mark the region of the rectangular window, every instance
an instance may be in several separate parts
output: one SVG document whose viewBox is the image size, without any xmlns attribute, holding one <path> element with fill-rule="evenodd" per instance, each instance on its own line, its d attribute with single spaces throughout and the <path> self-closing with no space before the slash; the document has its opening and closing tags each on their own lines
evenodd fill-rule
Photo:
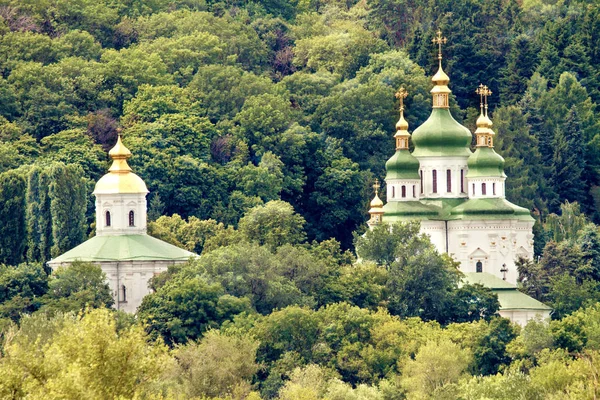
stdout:
<svg viewBox="0 0 600 400">
<path fill-rule="evenodd" d="M 416 198 L 416 188 L 415 186 L 417 185 L 413 185 L 412 188 L 412 197 L 415 198 Z"/>
<path fill-rule="evenodd" d="M 496 184 L 494 183 L 493 182 L 492 187 L 493 195 L 496 195 Z"/>
<path fill-rule="evenodd" d="M 420 174 L 420 193 L 423 194 L 423 172 L 421 169 Z"/>
<path fill-rule="evenodd" d="M 406 187 L 403 185 L 401 188 L 401 194 L 402 198 L 405 198 L 406 196 Z"/>
<path fill-rule="evenodd" d="M 438 171 L 434 170 L 432 172 L 432 177 L 433 193 L 437 193 L 437 172 Z"/>
<path fill-rule="evenodd" d="M 447 192 L 451 192 L 452 191 L 451 184 L 451 171 L 449 168 L 447 171 Z"/>
<path fill-rule="evenodd" d="M 392 186 L 392 199 L 396 198 L 395 197 L 395 186 Z"/>
<path fill-rule="evenodd" d="M 482 195 L 486 195 L 487 194 L 486 191 L 486 183 L 482 183 Z"/>
<path fill-rule="evenodd" d="M 474 196 L 475 194 L 475 183 L 472 184 L 472 190 Z"/>
<path fill-rule="evenodd" d="M 464 193 L 464 170 L 461 169 L 460 182 L 461 193 Z"/>
</svg>

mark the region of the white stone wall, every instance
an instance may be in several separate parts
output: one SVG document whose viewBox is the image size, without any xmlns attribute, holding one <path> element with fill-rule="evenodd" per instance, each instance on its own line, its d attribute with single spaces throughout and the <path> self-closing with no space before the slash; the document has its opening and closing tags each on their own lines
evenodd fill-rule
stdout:
<svg viewBox="0 0 600 400">
<path fill-rule="evenodd" d="M 535 319 L 550 320 L 550 310 L 536 310 L 518 309 L 513 310 L 500 310 L 499 312 L 500 316 L 508 319 L 512 322 L 517 324 L 521 326 L 525 326 L 529 320 Z"/>
<path fill-rule="evenodd" d="M 423 220 L 421 224 L 420 232 L 429 235 L 432 243 L 440 253 L 446 252 L 446 238 L 445 221 Z"/>
<path fill-rule="evenodd" d="M 93 264 L 99 265 L 106 276 L 114 301 L 114 308 L 130 313 L 135 313 L 137 309 L 140 305 L 144 296 L 152 292 L 148 285 L 150 279 L 156 275 L 166 271 L 170 265 L 184 263 L 187 261 L 176 261 L 156 260 L 154 261 L 132 261 L 110 262 L 97 262 Z M 70 266 L 70 263 L 63 263 L 59 265 L 53 263 L 50 267 L 54 270 L 60 266 Z M 123 285 L 125 288 L 125 293 L 123 290 Z"/>
<path fill-rule="evenodd" d="M 111 262 L 102 262 L 98 263 L 103 271 L 106 275 L 113 297 L 115 303 L 114 308 L 134 314 L 140 305 L 144 296 L 152 292 L 147 284 L 152 277 L 167 270 L 169 266 L 178 263 L 182 263 L 186 261 L 168 261 L 133 261 Z M 125 297 L 123 293 L 123 286 L 125 286 Z"/>
<path fill-rule="evenodd" d="M 473 199 L 488 198 L 505 198 L 505 178 L 495 178 L 484 177 L 480 178 L 468 178 L 468 192 L 469 198 Z M 486 190 L 486 194 L 483 194 L 483 184 L 485 184 Z"/>
<path fill-rule="evenodd" d="M 401 201 L 418 201 L 420 194 L 420 180 L 402 179 L 387 179 L 386 182 L 386 202 Z M 405 197 L 402 197 L 402 187 L 405 187 Z"/>
<path fill-rule="evenodd" d="M 96 194 L 96 236 L 135 234 L 145 234 L 147 226 L 147 212 L 146 196 L 143 192 L 136 194 Z M 129 214 L 132 210 L 134 214 L 134 226 L 129 226 Z M 106 212 L 110 212 L 110 227 L 106 223 Z"/>
<path fill-rule="evenodd" d="M 420 172 L 423 178 L 423 189 L 422 198 L 465 198 L 468 194 L 467 181 L 466 177 L 468 169 L 467 164 L 468 157 L 419 157 L 420 167 Z M 437 194 L 433 190 L 433 172 L 435 169 L 437 176 Z M 451 184 L 449 189 L 447 183 L 447 170 L 451 170 Z"/>
<path fill-rule="evenodd" d="M 506 281 L 515 285 L 518 278 L 518 272 L 514 262 L 520 256 L 527 258 L 533 258 L 533 237 L 532 232 L 533 222 L 513 220 L 482 220 L 476 221 L 464 220 L 448 221 L 448 252 L 453 258 L 461 263 L 461 271 L 466 272 L 476 272 L 477 262 L 482 262 L 482 270 L 503 279 L 505 275 L 500 271 L 505 263 L 507 268 Z"/>
</svg>

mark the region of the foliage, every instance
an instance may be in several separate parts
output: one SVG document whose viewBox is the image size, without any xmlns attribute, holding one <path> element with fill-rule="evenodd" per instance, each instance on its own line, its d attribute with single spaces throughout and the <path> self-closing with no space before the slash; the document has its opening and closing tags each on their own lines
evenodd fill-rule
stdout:
<svg viewBox="0 0 600 400">
<path fill-rule="evenodd" d="M 172 372 L 173 376 L 183 386 L 183 392 L 187 398 L 195 398 L 203 396 L 217 397 L 226 395 L 245 396 L 249 395 L 251 379 L 258 370 L 255 360 L 258 343 L 250 338 L 232 335 L 226 335 L 216 330 L 212 330 L 207 332 L 199 343 L 191 343 L 176 350 L 174 355 L 178 362 Z"/>
<path fill-rule="evenodd" d="M 110 307 L 114 303 L 110 287 L 106 282 L 106 276 L 99 266 L 89 263 L 77 261 L 68 266 L 58 267 L 49 278 L 48 285 L 48 290 L 42 299 L 44 311 L 49 313 L 66 312 L 78 312 L 90 308 Z"/>
<path fill-rule="evenodd" d="M 242 312 L 249 310 L 249 303 L 246 299 L 242 299 L 225 294 L 220 284 L 211 284 L 199 277 L 189 279 L 173 279 L 167 282 L 154 293 L 147 295 L 138 309 L 139 318 L 147 324 L 149 333 L 154 337 L 162 337 L 167 344 L 184 343 L 188 341 L 200 338 L 204 332 L 211 328 L 216 328 L 223 322 Z"/>
<path fill-rule="evenodd" d="M 26 181 L 22 172 L 14 171 L 8 171 L 0 174 L 0 263 L 11 264 L 17 264 L 23 261 L 26 241 L 25 210 L 26 208 Z"/>
<path fill-rule="evenodd" d="M 157 344 L 150 345 L 141 326 L 134 326 L 117 334 L 115 320 L 108 309 L 97 309 L 76 317 L 70 314 L 58 315 L 49 320 L 43 314 L 26 319 L 19 328 L 13 327 L 3 346 L 3 356 L 0 360 L 0 390 L 3 397 L 77 397 L 96 398 L 133 397 L 151 393 L 152 385 L 157 382 L 163 369 L 170 364 L 165 345 Z"/>
</svg>

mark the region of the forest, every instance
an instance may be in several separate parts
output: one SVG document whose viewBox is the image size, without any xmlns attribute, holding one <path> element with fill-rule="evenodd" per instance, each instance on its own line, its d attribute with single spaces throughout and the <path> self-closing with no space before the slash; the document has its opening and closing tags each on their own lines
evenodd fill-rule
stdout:
<svg viewBox="0 0 600 400">
<path fill-rule="evenodd" d="M 587 0 L 0 0 L 0 398 L 80 398 L 352 400 L 441 399 L 592 399 L 600 395 L 600 211 L 600 122 L 596 110 L 600 97 L 600 3 Z M 385 178 L 385 162 L 393 153 L 399 100 L 393 95 L 401 85 L 408 90 L 405 114 L 412 131 L 431 114 L 430 79 L 437 66 L 437 47 L 430 42 L 439 28 L 449 40 L 443 47 L 444 69 L 450 78 L 452 114 L 473 132 L 480 105 L 475 90 L 481 82 L 491 88 L 490 115 L 494 122 L 496 151 L 506 159 L 507 199 L 531 210 L 535 219 L 535 259 L 518 261 L 521 291 L 553 307 L 552 322 L 534 321 L 521 328 L 497 316 L 498 300 L 488 288 L 462 284 L 454 260 L 437 252 L 415 223 L 365 229 L 374 178 Z M 148 185 L 149 234 L 202 256 L 152 279 L 152 289 L 135 316 L 113 310 L 111 294 L 100 268 L 83 262 L 51 273 L 44 263 L 95 235 L 93 185 L 109 168 L 108 152 L 120 132 L 132 155 L 130 166 Z"/>
</svg>

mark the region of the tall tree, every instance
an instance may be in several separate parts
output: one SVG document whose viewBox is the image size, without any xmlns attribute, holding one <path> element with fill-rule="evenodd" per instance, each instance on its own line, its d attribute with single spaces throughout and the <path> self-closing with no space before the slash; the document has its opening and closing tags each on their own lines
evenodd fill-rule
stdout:
<svg viewBox="0 0 600 400">
<path fill-rule="evenodd" d="M 24 172 L 19 170 L 11 170 L 0 174 L 0 264 L 16 265 L 22 262 L 24 256 L 27 239 L 27 233 L 25 220 L 26 206 L 26 194 L 27 184 Z"/>
<path fill-rule="evenodd" d="M 51 259 L 51 249 L 53 241 L 52 230 L 52 220 L 50 208 L 49 186 L 50 180 L 50 176 L 47 169 L 35 165 L 30 172 L 28 177 L 27 200 L 27 226 L 28 240 L 27 259 L 31 262 L 45 262 Z"/>
<path fill-rule="evenodd" d="M 49 193 L 50 201 L 50 212 L 52 220 L 52 242 L 51 255 L 55 257 L 71 249 L 84 241 L 86 236 L 86 227 L 87 191 L 86 182 L 82 170 L 79 166 L 56 163 L 51 166 L 49 171 L 50 177 Z"/>
</svg>

